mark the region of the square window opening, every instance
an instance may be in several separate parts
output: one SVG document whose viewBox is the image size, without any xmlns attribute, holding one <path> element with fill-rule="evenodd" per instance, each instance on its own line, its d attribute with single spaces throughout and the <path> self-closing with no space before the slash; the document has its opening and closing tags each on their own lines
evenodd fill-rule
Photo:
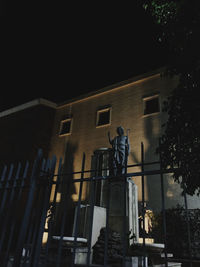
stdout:
<svg viewBox="0 0 200 267">
<path fill-rule="evenodd" d="M 71 134 L 71 128 L 72 120 L 70 119 L 65 120 L 61 121 L 60 132 L 59 134 L 60 136 L 67 135 Z"/>
<path fill-rule="evenodd" d="M 144 115 L 148 115 L 152 114 L 157 113 L 160 111 L 159 101 L 159 97 L 157 96 L 153 96 L 155 97 L 150 97 L 142 100 L 144 100 Z"/>
<path fill-rule="evenodd" d="M 110 108 L 108 108 L 106 109 L 97 111 L 97 122 L 96 126 L 99 127 L 109 125 L 111 122 L 111 112 Z"/>
</svg>

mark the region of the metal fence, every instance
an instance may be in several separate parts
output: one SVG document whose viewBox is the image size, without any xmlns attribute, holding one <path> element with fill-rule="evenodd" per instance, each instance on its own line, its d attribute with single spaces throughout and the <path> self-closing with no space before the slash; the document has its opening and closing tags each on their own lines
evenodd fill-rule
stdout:
<svg viewBox="0 0 200 267">
<path fill-rule="evenodd" d="M 54 156 L 51 160 L 47 160 L 42 157 L 42 152 L 40 149 L 37 156 L 32 166 L 28 161 L 24 166 L 20 163 L 16 166 L 11 164 L 9 168 L 5 165 L 0 178 L 0 259 L 1 267 L 46 267 L 76 266 L 77 262 L 77 252 L 82 250 L 85 257 L 85 264 L 81 266 L 92 266 L 91 259 L 92 249 L 91 245 L 95 200 L 98 188 L 98 181 L 107 181 L 106 220 L 104 246 L 103 254 L 104 258 L 103 266 L 112 266 L 108 260 L 109 219 L 110 205 L 110 201 L 109 197 L 112 184 L 116 177 L 110 175 L 106 176 L 99 175 L 97 168 L 90 170 L 85 170 L 85 154 L 83 154 L 81 172 L 71 173 L 63 173 L 63 163 L 61 158 L 59 161 Z M 122 254 L 119 260 L 119 266 L 126 266 L 126 259 L 128 254 L 127 229 L 126 213 L 127 211 L 127 177 L 141 177 L 142 191 L 142 228 L 145 229 L 145 194 L 144 177 L 150 175 L 159 175 L 161 193 L 163 221 L 164 221 L 163 232 L 165 248 L 165 266 L 167 266 L 167 253 L 165 205 L 163 173 L 172 173 L 173 169 L 163 170 L 161 158 L 158 162 L 144 163 L 144 147 L 142 142 L 141 147 L 141 163 L 127 166 L 126 171 L 119 179 L 123 186 L 124 199 L 123 204 L 124 218 L 123 223 Z M 87 204 L 89 208 L 89 213 L 87 223 L 87 230 L 88 232 L 87 239 L 79 238 L 81 209 L 84 183 L 88 184 L 90 189 Z M 76 215 L 72 214 L 75 208 L 70 200 L 71 189 L 75 183 L 79 184 L 78 198 L 76 202 Z M 145 255 L 145 235 L 143 235 L 143 266 L 146 266 Z M 157 169 L 147 171 L 144 167 L 148 165 L 156 165 L 161 167 Z M 129 168 L 135 167 L 140 167 L 141 171 L 133 172 L 128 172 Z M 73 236 L 67 238 L 66 235 L 71 232 L 72 221 L 73 223 Z M 79 175 L 79 179 L 67 179 L 74 174 Z M 62 195 L 59 204 L 57 200 L 59 195 Z M 43 242 L 45 232 L 48 238 Z M 55 171 L 56 163 L 58 164 L 57 173 Z M 188 235 L 188 241 L 190 245 L 190 235 Z M 188 222 L 188 233 L 190 233 L 189 224 Z M 90 176 L 85 177 L 86 173 Z"/>
</svg>

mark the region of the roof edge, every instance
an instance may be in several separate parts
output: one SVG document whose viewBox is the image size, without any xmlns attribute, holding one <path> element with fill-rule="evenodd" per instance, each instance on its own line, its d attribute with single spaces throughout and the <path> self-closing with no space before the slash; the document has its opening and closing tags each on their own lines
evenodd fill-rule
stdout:
<svg viewBox="0 0 200 267">
<path fill-rule="evenodd" d="M 23 110 L 39 105 L 47 106 L 53 108 L 55 108 L 56 110 L 57 104 L 51 101 L 47 100 L 43 98 L 38 98 L 20 105 L 10 108 L 1 112 L 0 113 L 0 118 Z"/>
<path fill-rule="evenodd" d="M 90 92 L 86 94 L 83 94 L 79 96 L 68 100 L 60 103 L 58 103 L 57 108 L 61 108 L 66 105 L 69 105 L 73 103 L 82 101 L 87 98 L 92 97 L 97 95 L 111 90 L 116 89 L 120 87 L 125 86 L 131 83 L 139 82 L 139 81 L 147 78 L 151 78 L 151 77 L 159 74 L 163 72 L 166 68 L 167 67 L 162 67 L 152 71 L 148 72 L 138 75 L 126 80 L 119 82 L 113 84 L 102 88 L 95 91 Z"/>
</svg>

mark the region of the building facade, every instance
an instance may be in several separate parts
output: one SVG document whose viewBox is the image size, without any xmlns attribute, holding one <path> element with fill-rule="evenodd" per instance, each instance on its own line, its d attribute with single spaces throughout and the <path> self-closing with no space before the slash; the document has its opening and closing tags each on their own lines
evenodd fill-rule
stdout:
<svg viewBox="0 0 200 267">
<path fill-rule="evenodd" d="M 97 155 L 101 155 L 101 168 L 107 167 L 108 157 L 108 153 L 110 146 L 108 139 L 108 131 L 113 139 L 116 134 L 116 127 L 122 126 L 129 138 L 130 144 L 130 153 L 128 159 L 128 165 L 133 165 L 141 162 L 141 141 L 144 145 L 144 162 L 153 162 L 158 161 L 158 156 L 156 153 L 159 138 L 163 130 L 162 127 L 167 118 L 166 114 L 162 112 L 162 104 L 167 98 L 177 83 L 178 77 L 173 78 L 160 75 L 160 70 L 154 72 L 145 74 L 126 81 L 121 82 L 61 104 L 57 104 L 44 100 L 36 100 L 10 110 L 6 111 L 0 113 L 1 135 L 1 160 L 18 158 L 19 159 L 32 158 L 38 148 L 41 147 L 50 158 L 54 154 L 58 158 L 63 157 L 63 171 L 69 173 L 81 171 L 82 157 L 84 152 L 86 155 L 86 162 L 85 169 L 89 170 L 94 168 L 97 161 Z M 148 208 L 154 210 L 160 210 L 161 206 L 161 195 L 159 174 L 145 177 L 145 200 Z M 166 208 L 172 207 L 183 203 L 180 186 L 174 182 L 170 175 L 164 175 L 165 187 Z M 141 177 L 131 177 L 138 188 L 138 202 L 142 201 Z M 200 203 L 199 198 L 192 196 L 189 200 L 189 208 L 198 208 Z M 98 205 L 103 205 L 103 183 L 99 187 L 99 192 L 96 200 Z M 78 201 L 79 184 L 75 184 L 71 198 L 73 202 Z M 89 188 L 85 182 L 82 200 L 86 202 L 89 196 Z M 127 172 L 136 172 L 142 169 L 139 167 L 130 167 Z M 159 164 L 147 167 L 146 170 L 159 168 Z M 78 174 L 73 176 L 74 179 L 79 178 Z"/>
<path fill-rule="evenodd" d="M 108 140 L 108 132 L 110 132 L 112 139 L 116 134 L 116 128 L 121 125 L 129 136 L 130 144 L 130 154 L 128 160 L 128 165 L 136 164 L 141 162 L 141 141 L 144 144 L 145 162 L 153 162 L 158 160 L 158 156 L 156 153 L 159 138 L 163 130 L 162 127 L 167 118 L 166 114 L 162 112 L 162 104 L 176 85 L 178 81 L 177 77 L 172 78 L 160 75 L 160 71 L 155 71 L 105 88 L 87 95 L 57 106 L 51 144 L 50 155 L 55 154 L 62 157 L 66 163 L 70 162 L 67 172 L 76 172 L 81 170 L 81 164 L 83 152 L 86 152 L 86 170 L 93 168 L 93 162 L 95 155 L 110 148 Z M 159 210 L 161 207 L 161 192 L 159 175 L 145 177 L 145 200 L 148 208 L 154 210 Z M 181 193 L 180 186 L 174 182 L 170 175 L 165 175 L 165 188 L 166 208 L 172 207 L 178 204 L 183 204 L 183 199 L 180 194 Z M 132 177 L 133 181 L 138 187 L 138 201 L 141 202 L 142 196 L 141 177 Z M 189 208 L 196 208 L 200 203 L 198 198 L 194 197 L 189 199 Z M 72 197 L 73 201 L 77 202 L 79 188 L 76 184 Z M 88 198 L 89 191 L 86 186 L 84 189 L 83 200 Z M 128 172 L 132 172 L 141 171 L 140 167 L 136 168 L 129 168 Z M 146 170 L 159 168 L 159 165 L 146 167 Z M 102 163 L 102 167 L 106 167 L 106 162 Z M 105 151 L 104 158 L 107 158 Z M 104 190 L 102 186 L 100 190 Z"/>
</svg>

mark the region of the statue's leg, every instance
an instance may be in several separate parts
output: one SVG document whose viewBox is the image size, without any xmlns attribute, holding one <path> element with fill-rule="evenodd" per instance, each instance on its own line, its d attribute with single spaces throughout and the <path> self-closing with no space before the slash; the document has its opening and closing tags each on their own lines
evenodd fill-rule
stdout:
<svg viewBox="0 0 200 267">
<path fill-rule="evenodd" d="M 122 167 L 122 174 L 125 174 L 126 172 L 127 165 L 127 161 L 126 158 L 123 162 Z"/>
<path fill-rule="evenodd" d="M 116 176 L 117 176 L 117 164 L 115 160 L 113 160 L 113 175 Z"/>
<path fill-rule="evenodd" d="M 125 174 L 125 167 L 123 166 L 122 165 L 121 170 L 122 175 Z"/>
<path fill-rule="evenodd" d="M 125 164 L 125 159 L 123 151 L 120 151 L 119 157 L 120 156 L 119 171 L 120 175 L 123 175 L 125 172 L 125 166 L 124 162 Z"/>
</svg>

